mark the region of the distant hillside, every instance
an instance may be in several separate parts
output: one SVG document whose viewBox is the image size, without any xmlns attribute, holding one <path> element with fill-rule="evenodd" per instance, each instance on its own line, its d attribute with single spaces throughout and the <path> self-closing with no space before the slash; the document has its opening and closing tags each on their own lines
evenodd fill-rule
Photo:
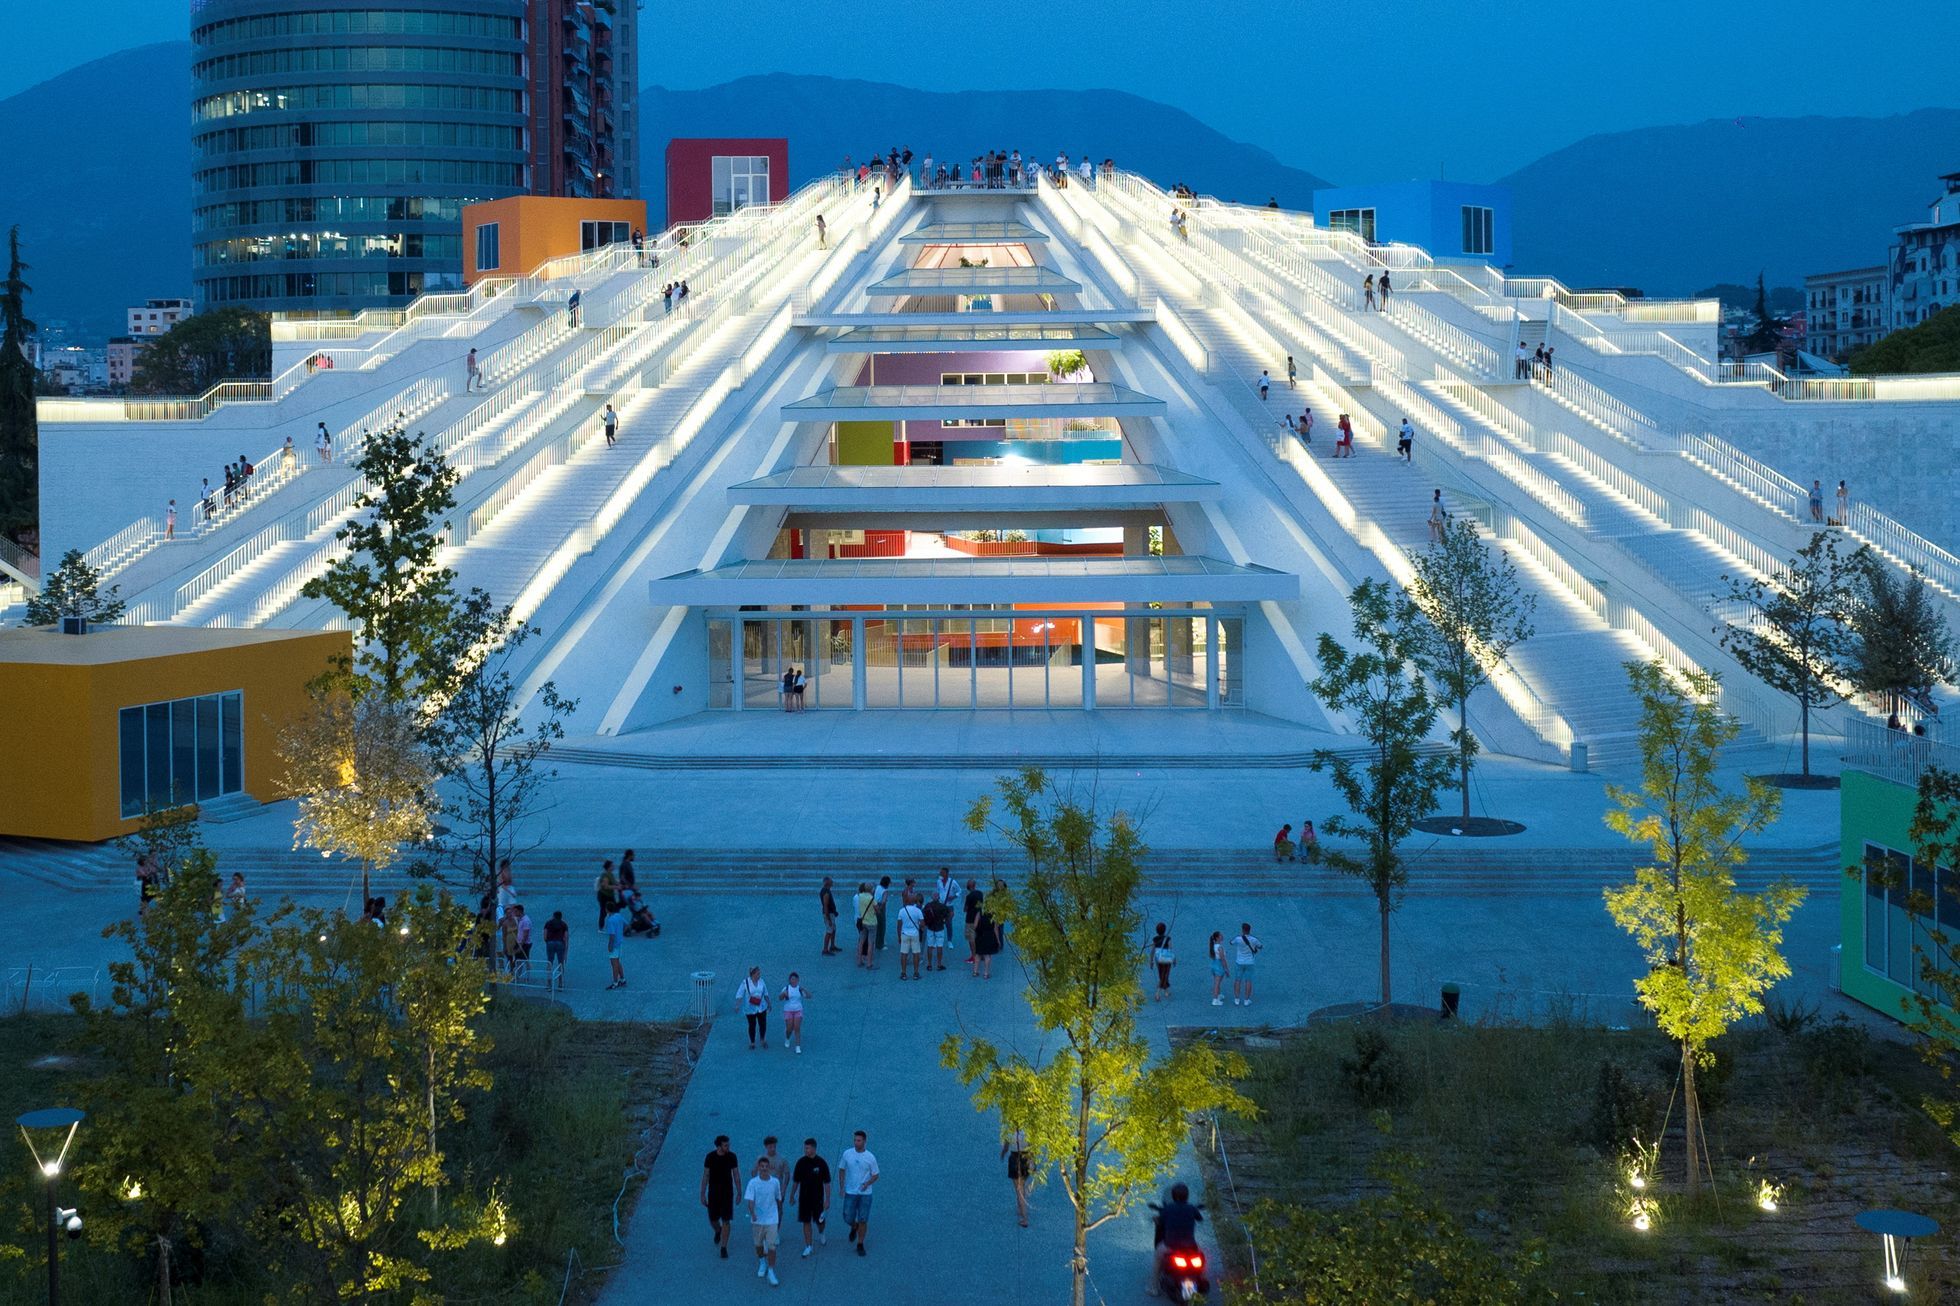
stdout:
<svg viewBox="0 0 1960 1306">
<path fill-rule="evenodd" d="M 1228 139 L 1180 109 L 1113 90 L 926 91 L 888 84 L 788 74 L 749 77 L 701 90 L 676 91 L 654 86 L 642 91 L 642 185 L 659 221 L 664 207 L 664 150 L 672 137 L 777 136 L 787 137 L 793 185 L 840 165 L 846 154 L 858 160 L 894 148 L 968 159 L 989 149 L 1020 150 L 1048 162 L 1061 150 L 1077 161 L 1085 152 L 1099 163 L 1105 156 L 1167 184 L 1181 181 L 1207 193 L 1261 204 L 1275 195 L 1286 208 L 1311 208 L 1312 192 L 1328 182 L 1282 163 L 1264 150 Z"/>
<path fill-rule="evenodd" d="M 1771 284 L 1799 285 L 1804 274 L 1881 263 L 1893 227 L 1920 219 L 1938 190 L 1937 176 L 1960 169 L 1960 109 L 1929 109 L 1887 118 L 1728 119 L 1594 136 L 1552 153 L 1501 180 L 1514 191 L 1515 266 L 1519 272 L 1552 274 L 1575 285 L 1636 285 L 1651 293 L 1679 294 L 1719 281 L 1750 282 L 1760 270 Z"/>
<path fill-rule="evenodd" d="M 146 298 L 189 294 L 190 203 L 189 44 L 175 41 L 140 47 L 90 62 L 0 102 L 0 222 L 0 227 L 19 224 L 33 292 L 29 314 L 38 320 L 72 319 L 99 337 L 123 331 L 123 308 Z"/>
</svg>

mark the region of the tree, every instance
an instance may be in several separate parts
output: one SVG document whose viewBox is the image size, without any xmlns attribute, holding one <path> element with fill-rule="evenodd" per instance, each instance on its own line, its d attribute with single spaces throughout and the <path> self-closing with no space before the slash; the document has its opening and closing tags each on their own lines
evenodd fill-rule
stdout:
<svg viewBox="0 0 1960 1306">
<path fill-rule="evenodd" d="M 1851 637 L 1848 625 L 1854 581 L 1870 554 L 1862 548 L 1847 558 L 1840 555 L 1835 532 L 1819 532 L 1791 559 L 1786 570 L 1765 579 L 1724 576 L 1728 598 L 1749 608 L 1753 621 L 1731 626 L 1722 634 L 1722 646 L 1749 672 L 1773 689 L 1794 698 L 1800 707 L 1803 775 L 1809 776 L 1811 714 L 1841 701 Z"/>
<path fill-rule="evenodd" d="M 430 746 L 456 793 L 445 809 L 453 824 L 461 828 L 470 854 L 472 880 L 481 891 L 494 891 L 496 869 L 503 858 L 517 854 L 517 830 L 537 810 L 545 788 L 557 773 L 545 764 L 552 746 L 564 736 L 564 721 L 576 708 L 576 701 L 563 698 L 552 681 L 539 688 L 537 710 L 528 724 L 521 714 L 526 702 L 510 672 L 512 658 L 538 629 L 515 619 L 509 606 L 497 610 L 490 595 L 475 588 L 463 599 L 442 664 L 457 669 L 452 690 L 436 711 L 429 732 Z"/>
<path fill-rule="evenodd" d="M 1639 736 L 1642 782 L 1638 790 L 1608 785 L 1607 826 L 1651 851 L 1652 863 L 1637 869 L 1631 883 L 1603 891 L 1608 913 L 1639 945 L 1651 969 L 1634 984 L 1641 1004 L 1653 1013 L 1661 1030 L 1680 1047 L 1688 1193 L 1696 1194 L 1705 1162 L 1696 1069 L 1712 1060 L 1707 1046 L 1738 1019 L 1762 1011 L 1762 994 L 1791 969 L 1781 954 L 1782 927 L 1805 897 L 1805 890 L 1783 879 L 1755 895 L 1737 890 L 1736 871 L 1748 858 L 1741 841 L 1775 822 L 1781 798 L 1766 782 L 1746 777 L 1743 793 L 1724 792 L 1716 774 L 1722 748 L 1736 737 L 1740 726 L 1718 706 L 1719 678 L 1702 670 L 1680 674 L 1658 661 L 1626 664 L 1630 685 L 1642 704 Z"/>
<path fill-rule="evenodd" d="M 1759 273 L 1755 291 L 1755 299 L 1751 312 L 1755 319 L 1755 326 L 1743 339 L 1745 350 L 1750 353 L 1762 353 L 1777 351 L 1783 342 L 1784 322 L 1770 310 L 1763 275 Z"/>
<path fill-rule="evenodd" d="M 214 308 L 179 320 L 138 354 L 130 390 L 136 394 L 199 396 L 221 381 L 267 380 L 271 374 L 270 314 L 240 308 Z"/>
<path fill-rule="evenodd" d="M 286 1226 L 292 1233 L 267 1241 L 288 1274 L 309 1286 L 312 1301 L 375 1302 L 432 1277 L 429 1254 L 503 1236 L 508 1226 L 495 1194 L 449 1203 L 447 1214 L 411 1221 L 403 1208 L 410 1198 L 448 1181 L 437 1130 L 460 1116 L 462 1096 L 491 1086 L 480 1060 L 488 1046 L 478 1029 L 488 999 L 483 970 L 457 961 L 471 924 L 471 913 L 423 886 L 396 905 L 395 920 L 386 931 L 334 912 L 311 911 L 269 933 L 266 1028 L 279 1054 L 271 1092 L 253 1102 L 244 1126 L 281 1141 L 258 1218 L 264 1230 Z"/>
<path fill-rule="evenodd" d="M 293 845 L 337 854 L 360 862 L 363 904 L 371 900 L 371 871 L 392 865 L 404 847 L 428 839 L 439 804 L 435 791 L 437 771 L 422 734 L 419 710 L 379 692 L 356 693 L 336 684 L 316 684 L 309 691 L 309 704 L 280 737 L 279 751 L 286 768 L 284 784 L 299 800 Z"/>
<path fill-rule="evenodd" d="M 1886 697 L 1889 711 L 1896 712 L 1902 698 L 1924 702 L 1937 685 L 1954 677 L 1954 641 L 1933 593 L 1917 570 L 1902 574 L 1868 551 L 1855 571 L 1850 614 L 1852 633 L 1849 668 L 1851 680 L 1860 691 Z"/>
<path fill-rule="evenodd" d="M 83 1041 L 98 1069 L 88 1087 L 90 1144 L 77 1168 L 77 1182 L 94 1198 L 91 1225 L 140 1254 L 155 1252 L 159 1299 L 168 1302 L 177 1247 L 199 1247 L 207 1228 L 245 1218 L 256 1200 L 252 1178 L 263 1171 L 280 1142 L 233 1128 L 236 1115 L 255 1092 L 254 1072 L 269 1056 L 265 1031 L 248 1017 L 250 957 L 262 924 L 249 899 L 214 913 L 220 882 L 210 852 L 191 847 L 144 913 L 102 931 L 127 949 L 127 958 L 109 963 L 109 1004 L 100 1008 L 78 993 L 73 1002 L 84 1023 Z"/>
<path fill-rule="evenodd" d="M 79 616 L 93 623 L 111 623 L 124 614 L 126 606 L 119 597 L 119 586 L 110 586 L 106 592 L 100 591 L 101 575 L 85 558 L 80 550 L 69 549 L 54 571 L 43 577 L 40 593 L 29 599 L 26 605 L 23 626 L 57 625 L 64 617 Z"/>
<path fill-rule="evenodd" d="M 38 530 L 38 425 L 36 401 L 37 375 L 27 355 L 27 343 L 36 325 L 26 317 L 25 299 L 31 288 L 23 279 L 28 266 L 20 257 L 19 227 L 10 230 L 8 271 L 5 280 L 0 282 L 0 536 L 20 539 Z"/>
<path fill-rule="evenodd" d="M 454 490 L 459 474 L 423 435 L 392 428 L 370 436 L 357 464 L 369 487 L 354 501 L 355 516 L 335 533 L 349 551 L 301 589 L 304 597 L 328 599 L 356 625 L 357 639 L 353 662 L 342 670 L 342 679 L 359 693 L 365 686 L 357 671 L 388 697 L 399 701 L 422 700 L 441 694 L 450 673 L 438 656 L 448 645 L 455 616 L 454 573 L 437 562 L 447 531 L 444 515 L 455 505 Z"/>
<path fill-rule="evenodd" d="M 1850 370 L 1859 375 L 1934 373 L 1960 371 L 1960 305 L 1950 305 L 1924 321 L 1892 333 L 1855 353 L 1849 361 Z"/>
<path fill-rule="evenodd" d="M 1355 635 L 1362 648 L 1352 653 L 1329 634 L 1321 633 L 1316 650 L 1321 672 L 1309 685 L 1313 694 L 1331 710 L 1346 714 L 1365 744 L 1366 762 L 1326 750 L 1315 750 L 1310 763 L 1314 772 L 1327 771 L 1353 816 L 1330 815 L 1322 825 L 1327 834 L 1364 840 L 1367 849 L 1361 856 L 1330 848 L 1326 858 L 1334 868 L 1365 880 L 1376 895 L 1380 928 L 1381 1003 L 1391 1001 L 1389 920 L 1407 875 L 1397 849 L 1421 818 L 1431 813 L 1452 769 L 1452 757 L 1425 752 L 1425 743 L 1438 718 L 1437 706 L 1424 681 L 1426 644 L 1429 628 L 1416 602 L 1380 581 L 1361 581 L 1349 596 Z"/>
<path fill-rule="evenodd" d="M 1481 540 L 1476 524 L 1467 518 L 1452 518 L 1442 539 L 1411 559 L 1414 571 L 1410 594 L 1429 624 L 1425 662 L 1457 711 L 1458 723 L 1450 738 L 1456 746 L 1463 821 L 1471 820 L 1469 775 L 1478 744 L 1468 727 L 1467 706 L 1473 691 L 1484 685 L 1512 648 L 1532 636 L 1536 596 L 1522 591 L 1511 558 L 1490 548 Z"/>
<path fill-rule="evenodd" d="M 997 831 L 1026 854 L 1028 872 L 1019 890 L 996 889 L 985 909 L 1011 928 L 1027 973 L 1026 997 L 1038 1029 L 1061 1040 L 1044 1062 L 986 1040 L 950 1034 L 942 1045 L 942 1061 L 973 1089 L 976 1110 L 994 1110 L 1025 1134 L 1037 1174 L 1054 1166 L 1073 1212 L 1072 1303 L 1086 1303 L 1088 1233 L 1125 1213 L 1171 1169 L 1191 1112 L 1221 1110 L 1250 1115 L 1254 1105 L 1230 1085 L 1245 1073 L 1244 1059 L 1198 1040 L 1155 1060 L 1137 1019 L 1144 1000 L 1136 962 L 1143 917 L 1136 905 L 1143 848 L 1136 827 L 1123 812 L 1101 817 L 1090 804 L 1060 791 L 1035 767 L 997 783 L 1004 822 L 995 824 L 992 797 L 977 799 L 965 819 L 970 831 Z"/>
</svg>

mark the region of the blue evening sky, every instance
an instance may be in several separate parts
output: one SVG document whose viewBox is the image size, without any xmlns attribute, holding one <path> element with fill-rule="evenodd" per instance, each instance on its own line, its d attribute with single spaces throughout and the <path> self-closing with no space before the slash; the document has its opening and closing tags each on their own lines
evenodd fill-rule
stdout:
<svg viewBox="0 0 1960 1306">
<path fill-rule="evenodd" d="M 1594 132 L 1737 116 L 1878 115 L 1960 103 L 1950 58 L 1960 39 L 1960 5 L 1909 0 L 1381 0 L 1371 4 L 1317 0 L 846 0 L 743 0 L 737 5 L 666 0 L 643 9 L 643 81 L 694 88 L 752 73 L 795 71 L 894 82 L 932 89 L 1098 86 L 1126 90 L 1182 107 L 1228 135 L 1266 147 L 1288 163 L 1349 183 L 1438 174 L 1483 181 Z M 0 0 L 0 97 L 117 49 L 187 35 L 187 0 Z"/>
</svg>

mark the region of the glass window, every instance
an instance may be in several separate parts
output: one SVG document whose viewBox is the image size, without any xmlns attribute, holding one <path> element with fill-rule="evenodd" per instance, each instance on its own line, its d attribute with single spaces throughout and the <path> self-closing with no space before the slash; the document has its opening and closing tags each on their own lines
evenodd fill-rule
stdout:
<svg viewBox="0 0 1960 1306">
<path fill-rule="evenodd" d="M 490 222 L 478 226 L 476 233 L 476 266 L 479 271 L 495 269 L 501 267 L 500 242 L 500 223 Z"/>
<path fill-rule="evenodd" d="M 1883 851 L 1876 846 L 1868 844 L 1865 851 L 1864 877 L 1865 887 L 1865 963 L 1867 967 L 1882 974 L 1885 968 L 1886 923 Z"/>
<path fill-rule="evenodd" d="M 221 716 L 222 710 L 220 695 L 207 695 L 196 700 L 196 798 L 201 801 L 218 797 L 223 789 Z"/>
<path fill-rule="evenodd" d="M 1462 250 L 1465 254 L 1482 256 L 1494 253 L 1494 210 L 1488 207 L 1474 206 L 1462 206 Z"/>
<path fill-rule="evenodd" d="M 581 221 L 581 249 L 587 251 L 630 240 L 631 231 L 630 224 L 621 221 Z"/>
<path fill-rule="evenodd" d="M 1330 211 L 1328 224 L 1331 230 L 1355 232 L 1367 243 L 1374 243 L 1376 239 L 1376 210 L 1372 208 L 1353 208 Z"/>
<path fill-rule="evenodd" d="M 145 711 L 146 737 L 145 747 L 146 765 L 146 787 L 145 800 L 147 804 L 165 804 L 170 792 L 170 703 L 146 704 Z"/>
<path fill-rule="evenodd" d="M 176 804 L 192 801 L 195 796 L 196 762 L 196 699 L 182 699 L 171 702 L 172 733 L 170 802 Z"/>
<path fill-rule="evenodd" d="M 770 161 L 768 156 L 718 156 L 711 157 L 711 197 L 714 214 L 721 215 L 752 204 L 767 204 L 770 199 Z"/>
<path fill-rule="evenodd" d="M 222 792 L 227 794 L 242 793 L 242 695 L 239 691 L 223 695 L 221 707 Z"/>
<path fill-rule="evenodd" d="M 733 672 L 731 663 L 733 634 L 730 621 L 724 620 L 712 620 L 707 623 L 708 664 L 708 707 L 713 708 L 728 708 L 732 706 Z"/>
<path fill-rule="evenodd" d="M 1218 637 L 1218 645 L 1214 652 L 1216 662 L 1220 708 L 1244 707 L 1243 660 L 1244 621 L 1240 618 L 1216 618 L 1215 625 Z"/>
<path fill-rule="evenodd" d="M 120 813 L 124 818 L 142 815 L 144 808 L 145 782 L 144 709 L 140 707 L 123 708 L 119 714 L 120 772 Z"/>
<path fill-rule="evenodd" d="M 1912 949 L 1913 928 L 1909 908 L 1910 880 L 1910 862 L 1906 855 L 1898 851 L 1886 850 L 1885 866 L 1887 910 L 1887 931 L 1885 972 L 1894 982 L 1911 986 L 1913 970 Z"/>
</svg>

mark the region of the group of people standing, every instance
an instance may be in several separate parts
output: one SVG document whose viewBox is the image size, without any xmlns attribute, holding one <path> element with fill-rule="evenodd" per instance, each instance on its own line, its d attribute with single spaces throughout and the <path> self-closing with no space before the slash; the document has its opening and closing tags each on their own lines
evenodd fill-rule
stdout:
<svg viewBox="0 0 1960 1306">
<path fill-rule="evenodd" d="M 627 988 L 622 955 L 624 939 L 635 936 L 656 937 L 662 932 L 650 905 L 638 889 L 633 849 L 627 848 L 617 863 L 610 859 L 605 860 L 594 885 L 599 911 L 599 929 L 605 939 L 612 978 L 607 990 Z"/>
<path fill-rule="evenodd" d="M 1233 1005 L 1251 1006 L 1257 958 L 1264 945 L 1252 934 L 1250 922 L 1242 922 L 1239 933 L 1228 940 L 1222 931 L 1212 931 L 1207 942 L 1207 960 L 1213 983 L 1211 1005 L 1223 1006 L 1222 990 L 1226 981 L 1231 980 Z M 1156 982 L 1152 1001 L 1168 1001 L 1171 996 L 1171 976 L 1177 960 L 1169 924 L 1160 920 L 1143 951 L 1146 966 L 1154 971 Z"/>
<path fill-rule="evenodd" d="M 842 1214 L 857 1255 L 864 1256 L 873 1189 L 880 1176 L 876 1157 L 868 1148 L 868 1134 L 858 1129 L 834 1167 L 820 1154 L 816 1138 L 805 1138 L 802 1155 L 793 1162 L 778 1153 L 778 1139 L 772 1134 L 763 1139 L 763 1151 L 746 1171 L 749 1177 L 741 1183 L 739 1199 L 749 1219 L 758 1278 L 766 1278 L 773 1287 L 781 1284 L 776 1272 L 779 1236 L 785 1208 L 792 1205 L 803 1232 L 802 1258 L 812 1257 L 816 1247 L 826 1243 L 832 1179 L 834 1174 Z M 726 1134 L 716 1136 L 712 1150 L 704 1157 L 699 1193 L 720 1258 L 728 1259 L 740 1177 L 746 1173 Z"/>
<path fill-rule="evenodd" d="M 920 980 L 925 970 L 946 971 L 945 953 L 957 921 L 963 923 L 962 933 L 969 950 L 966 963 L 973 978 L 991 979 L 992 959 L 1004 949 L 1008 930 L 989 905 L 990 894 L 977 884 L 965 887 L 942 866 L 935 881 L 921 890 L 913 877 L 906 877 L 897 892 L 894 911 L 892 876 L 881 876 L 876 883 L 861 880 L 851 902 L 856 937 L 855 962 L 858 967 L 876 971 L 879 953 L 886 950 L 889 933 L 897 933 L 901 980 Z M 819 902 L 823 926 L 822 956 L 840 954 L 836 939 L 840 912 L 833 879 L 827 875 L 819 889 Z M 993 893 L 1004 893 L 1007 884 L 996 876 L 992 886 Z M 895 915 L 896 931 L 889 928 Z"/>
<path fill-rule="evenodd" d="M 1549 380 L 1552 374 L 1555 347 L 1540 342 L 1534 350 L 1528 350 L 1521 341 L 1516 348 L 1514 362 L 1514 372 L 1516 380 Z"/>
</svg>

